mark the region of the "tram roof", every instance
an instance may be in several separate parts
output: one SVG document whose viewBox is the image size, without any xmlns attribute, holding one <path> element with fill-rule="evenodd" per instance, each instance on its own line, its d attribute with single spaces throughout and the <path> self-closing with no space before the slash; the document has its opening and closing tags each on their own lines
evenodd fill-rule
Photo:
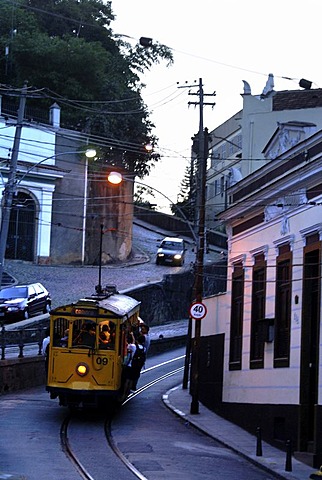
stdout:
<svg viewBox="0 0 322 480">
<path fill-rule="evenodd" d="M 68 305 L 58 307 L 52 310 L 51 313 L 55 314 L 62 310 L 62 308 L 66 309 L 76 307 L 89 307 L 94 306 L 108 311 L 115 315 L 115 316 L 122 317 L 130 314 L 139 308 L 141 302 L 133 298 L 123 294 L 114 294 L 106 297 L 98 296 L 86 297 L 78 300 L 78 301 Z"/>
</svg>

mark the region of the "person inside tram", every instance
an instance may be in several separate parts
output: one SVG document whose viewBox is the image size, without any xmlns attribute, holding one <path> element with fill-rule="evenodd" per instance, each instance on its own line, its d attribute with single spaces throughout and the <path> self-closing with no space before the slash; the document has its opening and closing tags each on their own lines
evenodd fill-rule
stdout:
<svg viewBox="0 0 322 480">
<path fill-rule="evenodd" d="M 110 321 L 109 324 L 110 342 L 111 348 L 114 348 L 115 346 L 116 330 L 116 326 L 114 322 Z"/>
<path fill-rule="evenodd" d="M 105 324 L 102 327 L 102 329 L 99 336 L 99 340 L 100 348 L 107 348 L 108 345 L 110 341 L 110 330 L 109 325 Z"/>
<path fill-rule="evenodd" d="M 69 333 L 69 329 L 66 329 L 64 333 L 64 335 L 61 339 L 61 346 L 63 347 L 67 347 L 68 345 L 68 339 Z"/>
<path fill-rule="evenodd" d="M 96 332 L 96 327 L 94 322 L 89 322 L 82 325 L 81 331 L 77 338 L 76 337 L 75 343 L 78 345 L 87 347 L 94 348 L 95 344 Z"/>
</svg>

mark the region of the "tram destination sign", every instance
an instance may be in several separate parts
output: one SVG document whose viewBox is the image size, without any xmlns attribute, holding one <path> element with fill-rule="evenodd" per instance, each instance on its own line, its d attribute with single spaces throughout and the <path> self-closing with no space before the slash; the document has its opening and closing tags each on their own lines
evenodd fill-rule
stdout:
<svg viewBox="0 0 322 480">
<path fill-rule="evenodd" d="M 195 302 L 191 304 L 189 311 L 191 317 L 196 320 L 200 320 L 204 318 L 205 317 L 207 313 L 207 309 L 205 305 L 201 302 Z"/>
</svg>

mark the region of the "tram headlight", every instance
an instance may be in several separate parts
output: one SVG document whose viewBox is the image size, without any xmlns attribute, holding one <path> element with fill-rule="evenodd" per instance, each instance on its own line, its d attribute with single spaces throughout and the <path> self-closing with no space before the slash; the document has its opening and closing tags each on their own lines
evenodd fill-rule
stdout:
<svg viewBox="0 0 322 480">
<path fill-rule="evenodd" d="M 79 376 L 83 377 L 86 376 L 89 371 L 89 366 L 87 364 L 83 363 L 78 363 L 76 367 L 76 372 Z"/>
</svg>

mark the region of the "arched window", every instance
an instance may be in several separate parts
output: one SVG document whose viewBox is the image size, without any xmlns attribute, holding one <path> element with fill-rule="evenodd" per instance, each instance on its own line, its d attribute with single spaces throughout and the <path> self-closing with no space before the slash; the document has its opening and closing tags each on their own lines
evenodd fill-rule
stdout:
<svg viewBox="0 0 322 480">
<path fill-rule="evenodd" d="M 34 199 L 26 193 L 22 192 L 19 192 L 14 198 L 11 210 L 9 227 L 6 250 L 6 258 L 11 259 L 17 259 L 29 261 L 34 261 L 35 237 L 35 228 L 36 206 Z"/>
</svg>

